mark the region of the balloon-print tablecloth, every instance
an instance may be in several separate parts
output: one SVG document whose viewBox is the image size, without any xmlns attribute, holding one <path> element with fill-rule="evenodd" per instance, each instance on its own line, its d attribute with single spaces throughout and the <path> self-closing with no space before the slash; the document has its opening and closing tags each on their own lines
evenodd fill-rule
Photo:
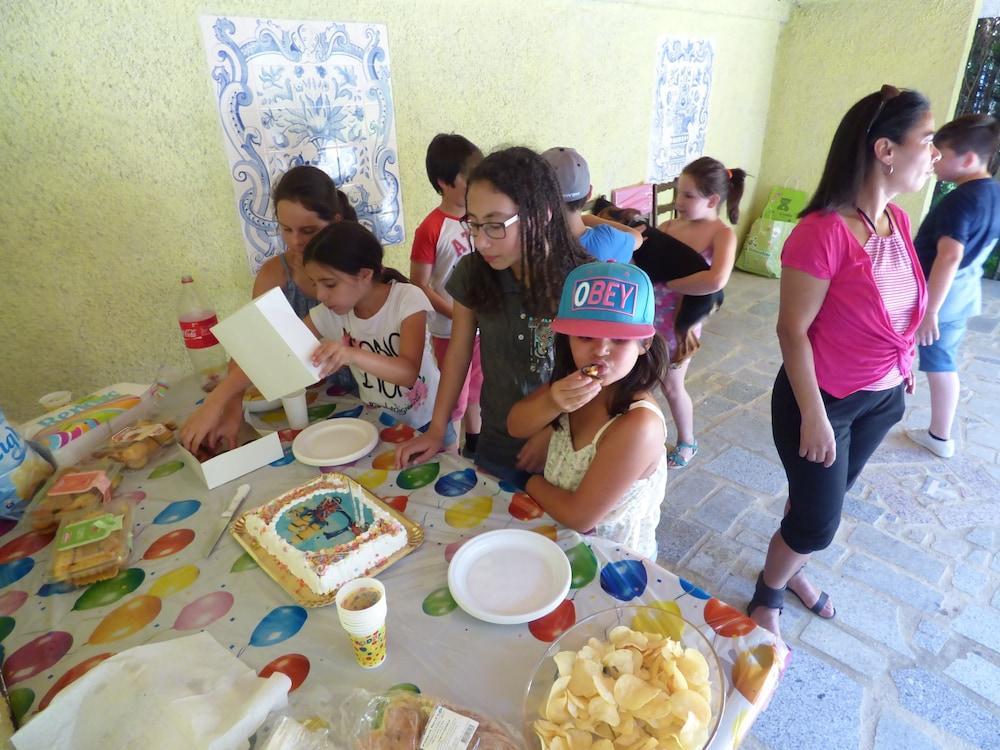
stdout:
<svg viewBox="0 0 1000 750">
<path fill-rule="evenodd" d="M 379 427 L 381 442 L 369 456 L 341 469 L 425 528 L 425 544 L 379 576 L 388 590 L 388 658 L 381 668 L 367 671 L 357 667 L 333 607 L 306 609 L 295 604 L 227 534 L 209 559 L 204 558 L 206 543 L 219 523 L 219 514 L 241 482 L 252 485 L 245 509 L 252 508 L 317 475 L 321 470 L 295 462 L 289 446 L 283 459 L 209 492 L 180 461 L 176 446 L 162 451 L 145 469 L 128 472 L 117 494 L 135 505 L 135 542 L 128 565 L 116 578 L 80 588 L 48 581 L 52 534 L 33 532 L 25 523 L 0 525 L 0 640 L 4 654 L 3 673 L 16 717 L 29 722 L 68 684 L 108 657 L 130 647 L 205 630 L 261 675 L 280 670 L 291 678 L 290 714 L 336 721 L 340 700 L 356 686 L 378 691 L 403 683 L 521 727 L 523 697 L 534 668 L 551 641 L 583 617 L 623 602 L 648 604 L 682 615 L 710 639 L 721 658 L 728 683 L 726 709 L 713 748 L 733 748 L 770 698 L 774 682 L 750 667 L 752 656 L 768 661 L 772 652 L 772 637 L 734 609 L 668 571 L 608 541 L 560 528 L 526 495 L 477 470 L 467 461 L 449 454 L 401 472 L 391 469 L 393 445 L 412 436 L 412 430 L 377 410 L 365 409 L 349 398 L 312 391 L 312 419 L 361 416 Z M 530 624 L 504 627 L 478 621 L 458 609 L 447 588 L 447 563 L 461 541 L 481 532 L 501 528 L 531 529 L 556 541 L 570 559 L 573 575 L 571 592 L 554 612 Z M 169 392 L 160 412 L 178 417 L 190 412 L 200 394 L 187 382 Z M 281 416 L 261 415 L 265 423 Z"/>
</svg>

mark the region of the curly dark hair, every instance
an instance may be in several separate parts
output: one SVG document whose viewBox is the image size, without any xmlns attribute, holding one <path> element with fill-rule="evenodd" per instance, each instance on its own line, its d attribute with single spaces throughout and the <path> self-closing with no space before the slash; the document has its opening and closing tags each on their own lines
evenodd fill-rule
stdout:
<svg viewBox="0 0 1000 750">
<path fill-rule="evenodd" d="M 527 147 L 511 147 L 492 153 L 479 163 L 468 178 L 469 185 L 482 181 L 490 183 L 496 190 L 508 196 L 517 206 L 519 220 L 518 229 L 521 242 L 520 279 L 524 289 L 524 307 L 532 316 L 553 317 L 557 310 L 563 283 L 569 272 L 577 266 L 594 260 L 571 234 L 565 218 L 563 201 L 556 177 L 550 165 L 537 153 Z M 474 309 L 496 309 L 503 302 L 498 276 L 476 252 L 472 261 L 469 306 Z"/>
<path fill-rule="evenodd" d="M 647 351 L 640 356 L 632 370 L 623 378 L 610 386 L 616 388 L 609 407 L 609 415 L 613 417 L 625 413 L 634 401 L 637 394 L 653 390 L 662 383 L 666 375 L 669 363 L 669 356 L 666 343 L 659 333 L 655 333 L 647 343 Z M 554 347 L 554 361 L 550 383 L 566 377 L 578 368 L 573 358 L 568 335 L 556 333 Z M 560 429 L 558 416 L 551 424 L 556 429 Z"/>
</svg>

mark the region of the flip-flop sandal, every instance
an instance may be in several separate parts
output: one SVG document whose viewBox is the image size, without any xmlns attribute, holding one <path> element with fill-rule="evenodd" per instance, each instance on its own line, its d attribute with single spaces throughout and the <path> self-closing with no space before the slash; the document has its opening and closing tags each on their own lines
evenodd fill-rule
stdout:
<svg viewBox="0 0 1000 750">
<path fill-rule="evenodd" d="M 793 594 L 802 604 L 802 605 L 822 619 L 829 620 L 834 619 L 836 615 L 836 608 L 832 608 L 831 614 L 827 615 L 821 614 L 825 606 L 830 598 L 827 592 L 822 591 L 814 604 L 810 607 L 802 597 L 793 589 L 790 586 L 786 586 L 787 591 Z M 803 565 L 792 577 L 792 578 L 801 573 L 805 566 Z"/>
<path fill-rule="evenodd" d="M 668 468 L 678 469 L 686 467 L 691 460 L 697 455 L 699 447 L 697 441 L 690 443 L 679 441 L 667 455 L 668 464 Z M 680 453 L 681 449 L 690 449 L 692 452 L 690 457 L 686 459 L 682 457 Z"/>
</svg>

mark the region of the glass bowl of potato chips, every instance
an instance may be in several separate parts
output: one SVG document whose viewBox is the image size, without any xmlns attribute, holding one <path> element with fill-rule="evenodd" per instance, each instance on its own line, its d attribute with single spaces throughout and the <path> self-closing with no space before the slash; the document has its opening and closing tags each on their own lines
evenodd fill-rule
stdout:
<svg viewBox="0 0 1000 750">
<path fill-rule="evenodd" d="M 581 620 L 552 643 L 539 662 L 528 685 L 524 706 L 524 734 L 529 747 L 545 750 L 659 750 L 702 750 L 716 735 L 725 704 L 725 682 L 719 658 L 708 639 L 696 627 L 679 616 L 653 607 L 621 605 Z"/>
</svg>

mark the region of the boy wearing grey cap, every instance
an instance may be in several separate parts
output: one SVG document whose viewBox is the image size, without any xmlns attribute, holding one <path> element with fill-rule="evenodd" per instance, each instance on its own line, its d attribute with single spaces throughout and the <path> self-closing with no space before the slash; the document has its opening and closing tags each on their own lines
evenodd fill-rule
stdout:
<svg viewBox="0 0 1000 750">
<path fill-rule="evenodd" d="M 592 190 L 588 165 L 581 155 L 574 149 L 565 147 L 554 147 L 543 152 L 542 156 L 554 170 L 565 203 L 567 223 L 572 234 L 594 258 L 604 261 L 630 262 L 633 253 L 643 242 L 642 234 L 638 230 L 619 223 L 599 218 L 590 214 L 584 215 L 582 209 L 590 197 Z"/>
</svg>

